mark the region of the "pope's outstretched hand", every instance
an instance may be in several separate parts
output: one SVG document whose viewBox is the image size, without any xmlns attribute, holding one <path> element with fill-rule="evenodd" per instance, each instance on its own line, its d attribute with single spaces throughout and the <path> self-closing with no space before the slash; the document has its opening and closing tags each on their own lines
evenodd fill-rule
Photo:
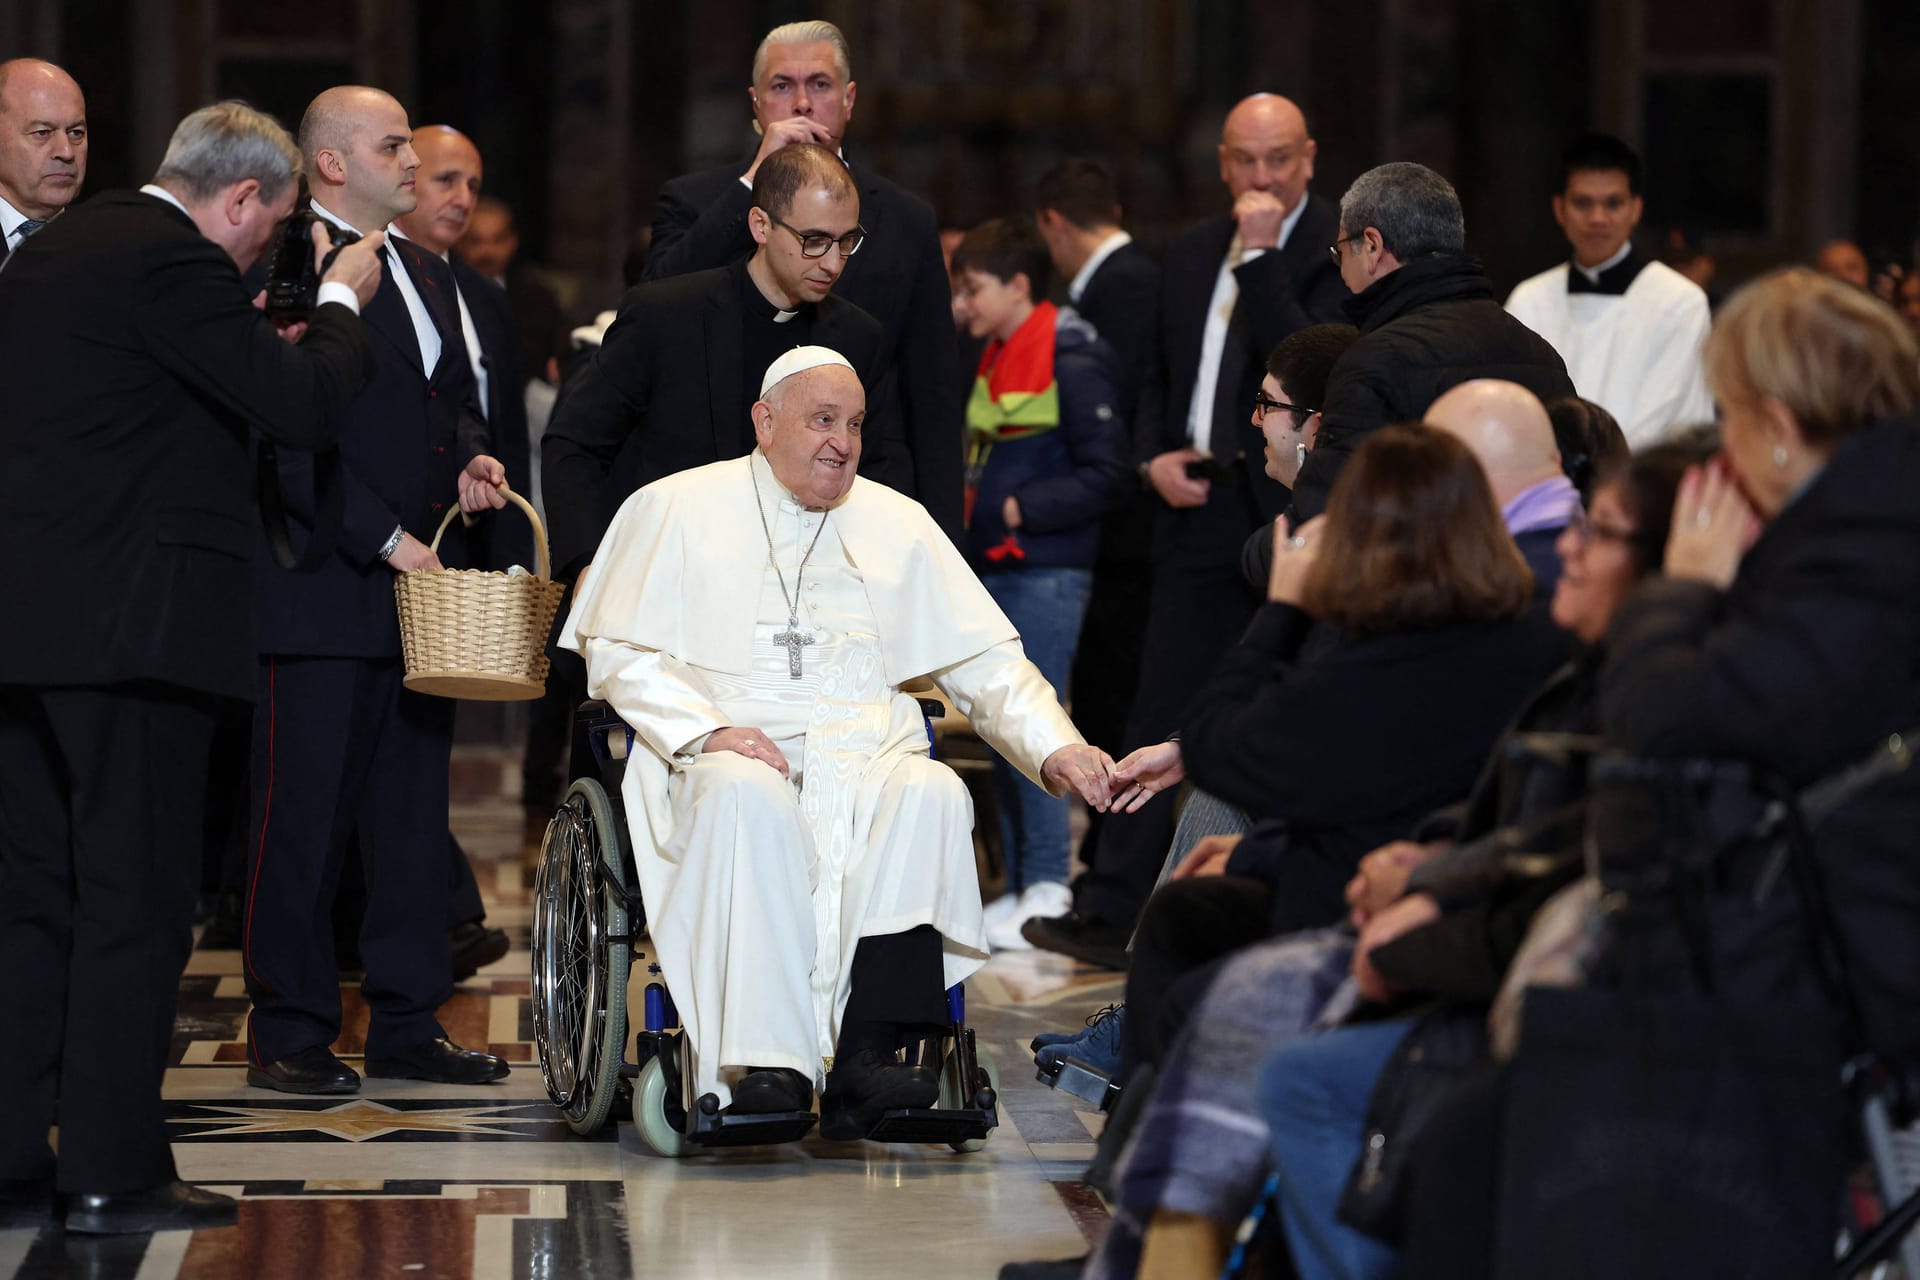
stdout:
<svg viewBox="0 0 1920 1280">
<path fill-rule="evenodd" d="M 1110 803 L 1113 790 L 1114 761 L 1103 751 L 1090 745 L 1082 744 L 1059 748 L 1046 758 L 1042 768 L 1042 776 L 1051 786 L 1078 794 L 1090 807 L 1105 813 Z"/>
</svg>

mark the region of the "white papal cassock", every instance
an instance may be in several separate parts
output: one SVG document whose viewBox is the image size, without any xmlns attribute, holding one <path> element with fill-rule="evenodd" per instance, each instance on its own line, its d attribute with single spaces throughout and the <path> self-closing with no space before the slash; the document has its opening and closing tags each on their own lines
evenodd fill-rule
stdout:
<svg viewBox="0 0 1920 1280">
<path fill-rule="evenodd" d="M 968 794 L 952 771 L 931 760 L 919 704 L 899 686 L 929 675 L 995 749 L 1036 781 L 1051 752 L 1082 741 L 1039 671 L 1025 658 L 1015 630 L 920 504 L 860 478 L 830 515 L 802 508 L 758 453 L 660 479 L 630 497 L 610 525 L 560 640 L 586 657 L 589 694 L 607 701 L 637 734 L 622 789 L 653 946 L 695 1051 L 695 1088 L 728 1102 L 735 1068 L 790 1067 L 819 1082 L 823 1059 L 832 1055 L 857 940 L 930 924 L 943 936 L 946 982 L 959 983 L 987 957 Z M 788 608 L 753 501 L 757 487 L 789 591 L 806 548 L 820 532 L 800 588 L 799 625 L 812 636 L 797 681 L 773 636 L 787 628 Z M 725 726 L 761 728 L 789 760 L 791 777 L 733 752 L 696 754 L 707 735 Z"/>
<path fill-rule="evenodd" d="M 1604 407 L 1614 416 L 1635 451 L 1658 443 L 1677 427 L 1713 421 L 1714 403 L 1705 379 L 1701 353 L 1712 320 L 1707 296 L 1699 286 L 1660 262 L 1643 260 L 1628 247 L 1619 260 L 1588 276 L 1597 280 L 1592 291 L 1569 291 L 1571 264 L 1563 263 L 1518 284 L 1506 302 L 1508 312 L 1546 339 L 1563 358 L 1578 395 Z"/>
</svg>

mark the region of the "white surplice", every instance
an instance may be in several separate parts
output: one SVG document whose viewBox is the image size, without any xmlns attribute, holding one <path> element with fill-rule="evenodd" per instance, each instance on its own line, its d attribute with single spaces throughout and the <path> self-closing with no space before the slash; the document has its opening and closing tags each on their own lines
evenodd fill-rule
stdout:
<svg viewBox="0 0 1920 1280">
<path fill-rule="evenodd" d="M 986 947 L 972 848 L 970 799 L 953 771 L 929 759 L 924 719 L 901 683 L 930 675 L 988 742 L 1035 780 L 1048 754 L 1081 741 L 1003 614 L 919 504 L 861 479 L 831 515 L 802 508 L 757 455 L 670 476 L 632 495 L 608 530 L 561 637 L 587 659 L 589 693 L 606 700 L 637 733 L 622 787 L 653 947 L 694 1049 L 696 1091 L 730 1101 L 729 1080 L 743 1067 L 792 1067 L 818 1082 L 850 991 L 850 965 L 858 940 L 930 924 L 943 936 L 946 983 L 956 984 L 984 963 Z M 790 762 L 791 778 L 733 752 L 696 754 L 710 732 L 728 726 L 760 728 Z M 789 590 L 815 533 L 820 534 L 799 585 L 798 626 L 811 637 L 797 680 L 774 636 L 788 628 L 789 608 L 773 566 L 776 558 Z M 756 488 L 772 531 L 773 559 L 753 504 Z"/>
</svg>

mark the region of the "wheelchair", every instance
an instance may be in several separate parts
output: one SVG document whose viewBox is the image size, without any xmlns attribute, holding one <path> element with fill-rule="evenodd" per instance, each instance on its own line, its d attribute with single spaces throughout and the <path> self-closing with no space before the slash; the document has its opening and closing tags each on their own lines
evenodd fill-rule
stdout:
<svg viewBox="0 0 1920 1280">
<path fill-rule="evenodd" d="M 635 734 L 605 703 L 589 701 L 575 713 L 574 778 L 545 834 L 534 890 L 531 991 L 534 1038 L 546 1091 L 574 1134 L 594 1136 L 619 1112 L 628 1112 L 647 1146 L 660 1156 L 678 1158 L 706 1148 L 791 1142 L 807 1136 L 818 1119 L 812 1111 L 749 1115 L 725 1114 L 715 1094 L 693 1095 L 691 1050 L 658 965 L 648 963 L 640 1026 L 628 1057 L 628 987 L 646 921 L 619 787 Z M 957 985 L 946 993 L 951 1024 L 903 1052 L 908 1063 L 934 1066 L 941 1086 L 936 1106 L 886 1111 L 867 1137 L 870 1141 L 944 1144 L 961 1153 L 980 1150 L 997 1124 L 998 1078 L 965 1021 L 964 991 Z M 929 720 L 940 712 L 938 703 L 921 703 Z"/>
</svg>

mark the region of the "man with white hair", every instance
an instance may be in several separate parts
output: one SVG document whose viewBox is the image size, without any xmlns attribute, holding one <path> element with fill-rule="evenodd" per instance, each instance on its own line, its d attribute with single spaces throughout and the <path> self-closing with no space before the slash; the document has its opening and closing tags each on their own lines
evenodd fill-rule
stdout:
<svg viewBox="0 0 1920 1280">
<path fill-rule="evenodd" d="M 653 220 L 653 238 L 645 279 L 654 280 L 728 265 L 755 252 L 748 224 L 753 182 L 765 158 L 795 143 L 816 143 L 846 161 L 856 181 L 864 243 L 848 262 L 836 292 L 878 320 L 886 338 L 869 396 L 875 430 L 868 436 L 863 474 L 920 501 L 948 535 L 958 540 L 962 526 L 962 396 L 951 316 L 951 294 L 932 210 L 926 202 L 848 158 L 843 144 L 857 95 L 846 39 L 837 26 L 825 21 L 804 21 L 773 28 L 756 49 L 748 94 L 759 144 L 749 160 L 675 178 L 663 187 Z M 797 239 L 807 227 L 790 227 L 777 234 Z"/>
<path fill-rule="evenodd" d="M 767 370 L 751 412 L 757 448 L 750 455 L 677 473 L 642 488 L 621 507 L 580 587 L 560 643 L 584 655 L 590 694 L 605 699 L 636 733 L 622 788 L 654 948 L 692 1044 L 695 1094 L 713 1093 L 740 1114 L 806 1109 L 827 1058 L 821 1132 L 833 1140 L 864 1136 L 885 1108 L 932 1105 L 938 1085 L 928 1068 L 898 1063 L 895 1050 L 947 1022 L 944 990 L 981 966 L 987 953 L 966 791 L 955 774 L 930 759 L 922 714 L 903 684 L 930 676 L 994 748 L 1055 795 L 1071 790 L 1099 808 L 1109 800 L 1112 760 L 1082 740 L 1002 613 L 922 506 L 856 475 L 866 406 L 862 384 L 843 355 L 812 345 L 782 354 Z"/>
</svg>

